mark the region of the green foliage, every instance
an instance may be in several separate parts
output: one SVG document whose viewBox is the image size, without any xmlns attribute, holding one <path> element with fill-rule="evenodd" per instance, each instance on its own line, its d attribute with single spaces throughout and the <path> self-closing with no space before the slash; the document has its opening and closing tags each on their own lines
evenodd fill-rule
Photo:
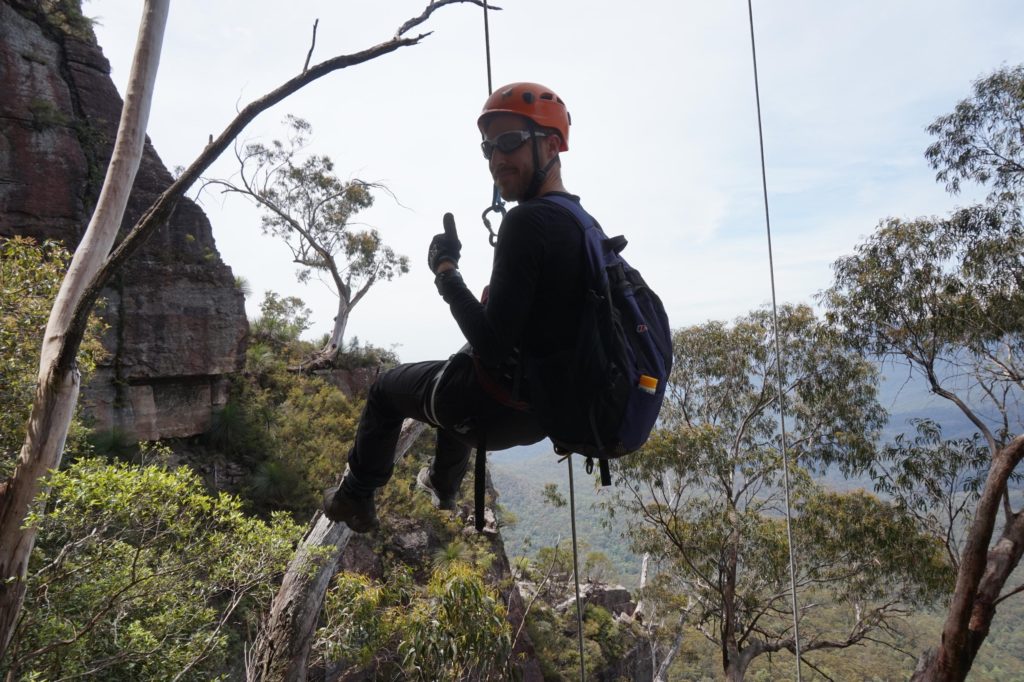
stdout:
<svg viewBox="0 0 1024 682">
<path fill-rule="evenodd" d="M 929 420 L 920 419 L 913 422 L 917 434 L 912 438 L 899 434 L 881 449 L 878 458 L 868 469 L 877 490 L 891 498 L 910 515 L 916 518 L 920 528 L 935 538 L 941 538 L 945 546 L 950 564 L 959 567 L 964 531 L 973 521 L 973 511 L 983 486 L 990 452 L 978 433 L 968 438 L 944 439 L 941 426 Z M 1020 474 L 1012 476 L 1012 481 L 1019 482 Z"/>
<path fill-rule="evenodd" d="M 318 506 L 320 490 L 340 475 L 355 433 L 362 407 L 361 403 L 351 400 L 335 387 L 314 379 L 296 380 L 276 411 L 271 431 L 274 445 L 271 461 L 296 474 L 298 480 L 290 490 L 284 489 L 284 499 L 276 500 L 287 508 L 308 510 Z"/>
<path fill-rule="evenodd" d="M 109 429 L 95 430 L 89 433 L 87 440 L 94 453 L 99 456 L 104 456 L 128 462 L 133 460 L 140 450 L 138 441 L 132 437 L 129 433 L 118 427 L 114 427 Z"/>
<path fill-rule="evenodd" d="M 312 312 L 301 299 L 292 296 L 282 297 L 275 292 L 267 290 L 264 295 L 264 299 L 260 305 L 261 315 L 251 323 L 250 333 L 254 344 L 264 344 L 279 354 L 283 353 L 290 345 L 298 341 L 301 334 L 310 327 L 310 319 Z"/>
<path fill-rule="evenodd" d="M 452 563 L 433 573 L 427 588 L 428 599 L 413 603 L 407 613 L 403 628 L 405 632 L 398 649 L 403 670 L 409 678 L 429 682 L 435 680 L 472 680 L 503 679 L 511 649 L 511 635 L 505 609 L 499 597 L 485 586 L 482 574 L 468 565 Z"/>
<path fill-rule="evenodd" d="M 362 344 L 358 337 L 353 336 L 344 346 L 333 366 L 346 369 L 354 369 L 370 367 L 380 367 L 389 368 L 399 364 L 399 359 L 395 351 L 381 348 L 369 343 Z M 329 340 L 329 336 L 320 346 L 326 345 Z"/>
<path fill-rule="evenodd" d="M 210 497 L 196 476 L 184 468 L 169 470 L 154 466 L 138 467 L 86 459 L 52 475 L 50 500 L 27 520 L 40 529 L 31 562 L 25 609 L 4 667 L 16 675 L 54 679 L 87 675 L 108 680 L 126 680 L 211 679 L 224 670 L 239 627 L 253 627 L 273 596 L 274 581 L 288 559 L 302 529 L 281 515 L 267 523 L 244 516 L 239 501 L 225 494 Z"/>
<path fill-rule="evenodd" d="M 393 676 L 414 680 L 494 680 L 507 678 L 506 668 L 511 654 L 511 634 L 505 609 L 498 595 L 486 587 L 482 570 L 455 559 L 436 566 L 426 587 L 415 586 L 407 569 L 395 569 L 384 584 L 353 574 L 341 573 L 326 598 L 324 624 L 318 631 L 314 652 L 326 665 L 342 671 L 376 666 L 378 677 Z M 393 658 L 386 655 L 387 651 L 395 651 Z"/>
<path fill-rule="evenodd" d="M 809 497 L 799 505 L 794 526 L 796 542 L 805 556 L 805 580 L 828 592 L 837 604 L 857 604 L 860 609 L 873 602 L 880 603 L 895 598 L 909 606 L 928 606 L 936 603 L 951 590 L 955 576 L 942 544 L 935 536 L 921 532 L 914 517 L 863 491 L 849 493 L 823 492 Z"/>
<path fill-rule="evenodd" d="M 1024 282 L 1020 266 L 1024 252 L 1024 232 L 1020 212 L 1024 99 L 1024 67 L 1004 68 L 975 84 L 973 97 L 958 104 L 954 112 L 936 120 L 928 130 L 938 138 L 925 154 L 950 192 L 960 192 L 964 180 L 990 186 L 992 190 L 984 204 L 960 209 L 946 218 L 887 219 L 854 253 L 834 263 L 835 284 L 821 296 L 829 319 L 840 328 L 848 345 L 870 356 L 906 363 L 925 380 L 933 393 L 951 402 L 978 430 L 972 438 L 943 439 L 941 426 L 922 418 L 913 423 L 917 436 L 901 435 L 884 448 L 877 460 L 856 466 L 872 476 L 880 490 L 892 496 L 901 510 L 916 521 L 916 528 L 943 545 L 948 563 L 958 570 L 962 546 L 975 546 L 983 553 L 993 539 L 991 530 L 965 538 L 975 526 L 998 525 L 1004 516 L 994 508 L 986 519 L 973 519 L 988 463 L 1008 457 L 1005 448 L 1019 427 L 1024 371 L 1019 361 L 1024 350 Z M 968 636 L 965 616 L 963 630 L 946 638 L 948 656 L 961 656 L 956 641 L 985 638 L 990 624 L 975 611 Z M 966 580 L 952 603 L 971 604 L 977 584 Z M 994 492 L 1002 497 L 1008 519 L 1017 496 L 1007 484 Z M 1000 568 L 1015 568 L 1017 558 L 995 570 L 986 566 L 986 581 L 992 576 L 997 593 L 1003 586 Z M 1018 543 L 1014 531 L 1006 531 Z"/>
<path fill-rule="evenodd" d="M 929 158 L 954 191 L 963 179 L 993 184 L 995 191 L 987 204 L 960 209 L 947 218 L 888 219 L 851 255 L 835 262 L 835 284 L 822 295 L 829 319 L 842 329 L 845 341 L 868 356 L 908 363 L 935 394 L 947 400 L 972 423 L 978 434 L 968 438 L 944 440 L 940 426 L 923 420 L 915 421 L 916 437 L 898 436 L 875 460 L 858 467 L 873 477 L 877 486 L 918 519 L 919 527 L 943 541 L 950 561 L 956 566 L 990 460 L 1012 439 L 1019 424 L 1019 407 L 1024 395 L 1024 315 L 1024 282 L 1019 265 L 1024 257 L 1024 229 L 1015 195 L 1021 178 L 1012 155 L 1019 154 L 1019 119 L 1024 102 L 1019 91 L 1020 69 L 1002 71 L 977 84 L 974 101 L 962 102 L 954 113 L 938 120 L 931 130 L 941 138 L 928 152 Z"/>
<path fill-rule="evenodd" d="M 543 492 L 543 497 L 546 503 L 555 509 L 562 508 L 568 504 L 566 498 L 559 492 L 557 484 L 548 482 L 544 485 Z"/>
<path fill-rule="evenodd" d="M 319 628 L 313 654 L 336 665 L 348 667 L 362 667 L 371 665 L 376 655 L 386 647 L 396 631 L 394 618 L 383 614 L 390 607 L 400 605 L 412 583 L 409 573 L 397 570 L 386 583 L 380 584 L 361 574 L 344 572 L 337 575 L 333 585 L 326 595 L 323 613 L 323 625 Z"/>
<path fill-rule="evenodd" d="M 57 242 L 49 241 L 39 244 L 27 238 L 15 237 L 11 239 L 0 238 L 0 479 L 10 475 L 25 437 L 25 430 L 35 393 L 43 335 L 51 308 L 71 256 Z M 103 351 L 98 339 L 104 327 L 93 317 L 78 356 L 78 365 L 86 375 L 92 370 Z M 68 442 L 68 449 L 78 450 L 84 447 L 85 430 L 77 417 L 72 424 Z"/>
<path fill-rule="evenodd" d="M 93 29 L 94 20 L 87 17 L 83 14 L 81 0 L 43 0 L 39 4 L 41 10 L 48 23 L 63 32 L 92 44 L 97 43 Z"/>
<path fill-rule="evenodd" d="M 561 612 L 539 603 L 534 606 L 527 623 L 528 634 L 535 647 L 544 678 L 548 681 L 568 682 L 580 679 L 580 664 L 577 615 L 575 605 Z M 584 610 L 584 668 L 587 679 L 606 679 L 600 675 L 614 669 L 637 641 L 629 629 L 617 624 L 604 608 L 588 604 Z"/>
<path fill-rule="evenodd" d="M 945 182 L 948 190 L 956 195 L 959 191 L 964 180 L 992 186 L 994 197 L 1010 198 L 1019 192 L 1024 175 L 1024 129 L 1021 125 L 1020 115 L 1024 108 L 1024 64 L 1013 67 L 1003 67 L 986 77 L 975 82 L 973 97 L 959 102 L 952 113 L 937 118 L 928 128 L 928 132 L 939 138 L 925 152 L 932 167 L 938 171 L 937 180 Z"/>
<path fill-rule="evenodd" d="M 251 283 L 247 278 L 240 276 L 235 276 L 234 281 L 235 288 L 246 298 L 252 295 L 252 287 Z M 191 235 L 187 235 L 187 238 L 195 239 Z"/>
<path fill-rule="evenodd" d="M 1001 204 L 961 209 L 948 219 L 925 218 L 909 221 L 890 219 L 882 222 L 874 234 L 856 248 L 855 254 L 835 262 L 835 284 L 821 296 L 830 318 L 844 330 L 845 339 L 855 347 L 882 358 L 904 358 L 936 384 L 963 391 L 968 387 L 948 376 L 961 367 L 985 380 L 985 386 L 998 389 L 1012 385 L 1024 373 L 1018 365 L 1024 337 L 1024 319 L 1018 314 L 1024 301 L 1019 263 L 1024 251 L 1024 231 L 1017 207 Z"/>
<path fill-rule="evenodd" d="M 333 160 L 326 156 L 305 153 L 312 128 L 308 121 L 289 115 L 285 122 L 289 130 L 288 140 L 274 140 L 270 144 L 250 143 L 239 152 L 241 168 L 237 181 L 220 180 L 215 183 L 255 201 L 263 210 L 261 226 L 264 233 L 281 239 L 292 252 L 294 262 L 299 265 L 297 279 L 303 283 L 315 276 L 326 275 L 339 298 L 339 323 L 343 326 L 348 314 L 375 282 L 389 280 L 408 272 L 408 258 L 397 254 L 385 244 L 379 232 L 372 228 L 359 229 L 352 220 L 358 212 L 372 205 L 371 185 L 359 180 L 343 181 L 336 176 Z"/>
<path fill-rule="evenodd" d="M 28 110 L 31 116 L 31 125 L 35 131 L 43 131 L 55 127 L 63 126 L 67 125 L 69 121 L 66 115 L 49 100 L 35 98 L 31 100 L 28 106 Z"/>
<path fill-rule="evenodd" d="M 645 597 L 656 603 L 663 619 L 682 614 L 722 649 L 725 668 L 741 675 L 746 664 L 739 654 L 754 646 L 754 654 L 783 644 L 792 633 L 787 598 L 789 580 L 779 430 L 779 400 L 770 317 L 760 310 L 729 325 L 715 322 L 679 330 L 674 336 L 675 359 L 662 426 L 640 453 L 616 462 L 616 496 L 605 505 L 609 514 L 626 512 L 633 551 L 647 553 L 660 564 Z M 808 618 L 801 634 L 809 641 L 827 640 L 844 647 L 859 642 L 913 605 L 930 601 L 948 586 L 948 572 L 940 546 L 916 532 L 914 520 L 870 496 L 825 493 L 812 484 L 807 471 L 791 464 L 791 498 L 796 511 L 797 587 L 802 592 L 825 592 L 849 606 L 842 626 L 830 630 Z M 794 460 L 814 467 L 834 462 L 870 461 L 874 451 L 872 439 L 886 416 L 875 400 L 875 368 L 843 346 L 840 336 L 816 319 L 807 306 L 782 306 L 779 315 L 789 451 Z"/>
</svg>

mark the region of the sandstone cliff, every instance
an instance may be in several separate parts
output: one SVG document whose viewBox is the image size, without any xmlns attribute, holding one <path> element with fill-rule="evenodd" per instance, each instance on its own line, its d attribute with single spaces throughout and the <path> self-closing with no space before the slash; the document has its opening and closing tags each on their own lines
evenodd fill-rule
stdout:
<svg viewBox="0 0 1024 682">
<path fill-rule="evenodd" d="M 84 389 L 82 399 L 99 429 L 118 428 L 143 441 L 192 435 L 208 430 L 212 411 L 226 401 L 227 375 L 241 368 L 248 329 L 242 293 L 236 288 L 231 269 L 220 260 L 207 218 L 193 202 L 182 199 L 172 217 L 104 293 L 109 357 Z M 81 238 L 103 178 L 123 103 L 109 76 L 110 68 L 87 23 L 78 16 L 76 1 L 39 3 L 28 0 L 0 0 L 0 234 L 60 239 L 72 250 Z M 121 231 L 127 230 L 172 179 L 155 151 L 148 142 Z"/>
</svg>

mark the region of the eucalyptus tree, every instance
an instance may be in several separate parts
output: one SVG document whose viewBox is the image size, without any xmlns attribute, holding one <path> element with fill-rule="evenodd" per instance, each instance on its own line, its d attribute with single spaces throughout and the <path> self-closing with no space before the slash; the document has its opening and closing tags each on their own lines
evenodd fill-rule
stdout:
<svg viewBox="0 0 1024 682">
<path fill-rule="evenodd" d="M 678 330 L 674 336 L 674 362 L 661 426 L 646 448 L 616 467 L 616 495 L 606 508 L 628 513 L 628 536 L 635 551 L 649 553 L 659 564 L 649 593 L 660 596 L 659 613 L 669 619 L 678 616 L 719 649 L 726 679 L 741 680 L 755 657 L 784 650 L 796 652 L 791 601 L 779 411 L 784 409 L 791 460 L 791 489 L 795 554 L 795 583 L 800 609 L 801 653 L 846 648 L 886 637 L 909 608 L 931 601 L 948 583 L 949 572 L 939 543 L 917 531 L 913 518 L 868 493 L 831 493 L 814 484 L 808 468 L 846 460 L 869 461 L 874 453 L 874 438 L 887 417 L 875 399 L 876 369 L 844 347 L 840 338 L 805 305 L 780 308 L 779 326 L 784 395 L 780 397 L 775 375 L 776 354 L 770 312 L 756 311 L 731 323 L 711 322 Z"/>
<path fill-rule="evenodd" d="M 981 184 L 992 189 L 988 200 L 993 203 L 1005 199 L 1020 201 L 1019 192 L 1024 186 L 1024 65 L 999 68 L 987 77 L 975 81 L 973 96 L 958 103 L 952 112 L 936 119 L 926 130 L 938 139 L 926 149 L 926 158 L 937 173 L 937 180 L 945 183 L 947 190 L 954 194 L 959 193 L 964 182 Z"/>
<path fill-rule="evenodd" d="M 944 439 L 940 425 L 919 420 L 915 437 L 897 439 L 871 471 L 884 490 L 919 517 L 920 524 L 942 540 L 958 574 L 938 644 L 921 654 L 915 679 L 964 680 L 988 632 L 999 604 L 1024 590 L 1006 585 L 1024 552 L 1024 510 L 1015 507 L 1010 492 L 1024 454 L 1020 406 L 1024 391 L 1024 226 L 1021 222 L 1021 191 L 1024 179 L 1024 66 L 1002 68 L 975 82 L 973 94 L 927 128 L 937 138 L 925 155 L 950 193 L 959 193 L 965 183 L 978 183 L 991 189 L 984 203 L 957 210 L 945 218 L 885 219 L 855 253 L 834 263 L 835 284 L 822 296 L 830 318 L 843 328 L 848 343 L 878 359 L 898 359 L 922 377 L 933 393 L 956 407 L 973 426 L 974 436 Z"/>
<path fill-rule="evenodd" d="M 921 518 L 923 526 L 942 539 L 958 575 L 939 645 L 921 656 L 919 679 L 964 680 L 988 632 L 998 604 L 1022 590 L 1004 589 L 1024 550 L 1024 514 L 1011 503 L 1009 484 L 1017 477 L 1024 446 L 1020 420 L 1024 370 L 1021 353 L 1024 344 L 1024 291 L 1021 287 L 1024 236 L 1017 206 L 1000 204 L 962 209 L 947 219 L 887 220 L 854 254 L 835 263 L 836 281 L 824 297 L 831 318 L 843 327 L 848 341 L 876 358 L 905 361 L 927 383 L 932 393 L 954 404 L 976 430 L 971 438 L 943 439 L 940 426 L 919 421 L 916 438 L 902 438 L 887 447 L 881 460 L 868 469 L 885 489 Z"/>
<path fill-rule="evenodd" d="M 313 128 L 307 121 L 289 115 L 285 121 L 290 133 L 285 141 L 275 140 L 269 144 L 249 143 L 235 150 L 240 172 L 231 179 L 210 180 L 210 184 L 251 199 L 262 209 L 261 226 L 264 233 L 278 238 L 286 245 L 299 269 L 296 277 L 303 283 L 318 274 L 325 274 L 338 302 L 330 337 L 318 356 L 306 364 L 307 368 L 331 364 L 341 351 L 349 315 L 374 284 L 408 272 L 408 258 L 397 254 L 384 243 L 378 230 L 359 226 L 354 221 L 355 214 L 373 204 L 372 184 L 357 180 L 344 181 L 336 175 L 333 162 L 327 155 L 305 154 Z"/>
</svg>

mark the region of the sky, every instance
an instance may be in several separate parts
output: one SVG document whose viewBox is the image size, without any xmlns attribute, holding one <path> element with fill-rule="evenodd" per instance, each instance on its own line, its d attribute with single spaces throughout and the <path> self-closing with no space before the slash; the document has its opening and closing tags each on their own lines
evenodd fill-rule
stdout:
<svg viewBox="0 0 1024 682">
<path fill-rule="evenodd" d="M 663 299 L 673 328 L 738 317 L 771 301 L 747 2 L 740 0 L 659 0 L 613 3 L 606 0 L 493 0 L 502 10 L 489 13 L 493 86 L 524 80 L 544 83 L 565 99 L 572 117 L 568 152 L 562 155 L 563 182 L 611 234 L 624 234 L 630 242 L 624 254 Z M 1016 0 L 865 0 L 843 3 L 806 0 L 755 0 L 753 4 L 777 293 L 780 302 L 809 302 L 831 282 L 831 263 L 854 250 L 883 218 L 941 215 L 984 194 L 974 189 L 952 198 L 935 179 L 922 154 L 931 141 L 925 126 L 970 94 L 972 82 L 999 67 L 1024 62 L 1024 4 Z M 403 361 L 444 358 L 463 344 L 460 332 L 436 290 L 425 262 L 427 247 L 445 212 L 454 213 L 464 247 L 460 267 L 469 286 L 479 292 L 488 280 L 492 251 L 479 216 L 491 201 L 491 183 L 474 122 L 488 93 L 482 8 L 468 4 L 442 7 L 416 32 L 433 32 L 419 44 L 327 76 L 260 116 L 242 135 L 243 142 L 284 138 L 286 114 L 307 119 L 313 127 L 310 150 L 333 158 L 338 175 L 388 186 L 356 220 L 379 230 L 388 244 L 411 259 L 411 271 L 397 280 L 378 283 L 350 315 L 347 336 L 397 351 Z M 240 1 L 172 1 L 148 133 L 167 168 L 188 165 L 240 108 L 300 72 L 319 19 L 313 63 L 382 43 L 426 6 L 426 0 Z M 252 318 L 266 290 L 302 298 L 314 313 L 309 339 L 330 332 L 336 304 L 332 293 L 318 281 L 300 285 L 286 247 L 259 232 L 259 212 L 240 197 L 206 193 L 200 197 L 223 259 L 253 290 L 246 307 Z M 85 0 L 84 13 L 97 20 L 96 32 L 121 93 L 127 78 L 142 5 L 138 0 Z M 230 153 L 208 170 L 207 177 L 229 177 L 238 170 Z"/>
</svg>

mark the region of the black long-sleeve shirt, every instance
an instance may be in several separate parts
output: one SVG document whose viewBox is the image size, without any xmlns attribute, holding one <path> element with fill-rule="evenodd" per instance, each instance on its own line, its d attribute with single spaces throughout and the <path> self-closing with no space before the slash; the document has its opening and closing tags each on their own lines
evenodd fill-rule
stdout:
<svg viewBox="0 0 1024 682">
<path fill-rule="evenodd" d="M 541 200 L 531 200 L 520 204 L 509 211 L 501 223 L 495 249 L 487 302 L 483 305 L 459 278 L 448 279 L 441 287 L 441 292 L 466 339 L 486 366 L 497 366 L 513 356 L 515 348 L 526 356 L 539 357 L 574 348 L 577 340 L 580 313 L 586 286 L 584 245 L 582 231 L 572 216 L 565 209 Z M 577 202 L 579 197 L 565 194 Z"/>
</svg>

